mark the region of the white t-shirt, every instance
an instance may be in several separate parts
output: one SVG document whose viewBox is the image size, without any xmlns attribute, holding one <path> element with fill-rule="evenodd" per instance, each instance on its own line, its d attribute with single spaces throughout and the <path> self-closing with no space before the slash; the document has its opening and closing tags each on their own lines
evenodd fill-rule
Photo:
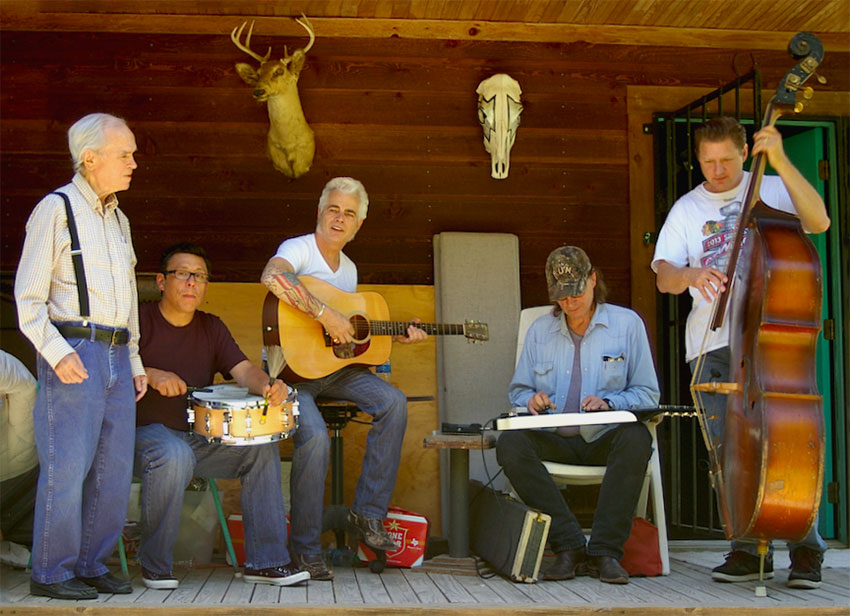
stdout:
<svg viewBox="0 0 850 616">
<path fill-rule="evenodd" d="M 341 290 L 348 292 L 355 292 L 357 285 L 357 268 L 353 261 L 340 251 L 340 265 L 336 271 L 331 270 L 318 248 L 315 237 L 315 233 L 308 234 L 287 239 L 279 246 L 274 256 L 284 259 L 293 266 L 296 276 L 309 275 L 329 283 Z"/>
<path fill-rule="evenodd" d="M 713 267 L 725 273 L 728 260 L 728 251 L 734 239 L 736 221 L 749 184 L 750 172 L 744 172 L 744 177 L 738 187 L 722 193 L 711 193 L 701 184 L 677 200 L 669 212 L 658 237 L 651 267 L 657 274 L 657 262 L 663 260 L 677 267 Z M 687 320 L 686 333 L 686 361 L 690 361 L 700 354 L 703 338 L 712 315 L 712 303 L 707 302 L 697 288 L 689 287 L 693 304 Z M 760 192 L 761 201 L 770 207 L 796 215 L 796 211 L 784 184 L 779 176 L 763 176 Z M 703 353 L 729 346 L 729 318 L 719 329 L 708 334 Z"/>
</svg>

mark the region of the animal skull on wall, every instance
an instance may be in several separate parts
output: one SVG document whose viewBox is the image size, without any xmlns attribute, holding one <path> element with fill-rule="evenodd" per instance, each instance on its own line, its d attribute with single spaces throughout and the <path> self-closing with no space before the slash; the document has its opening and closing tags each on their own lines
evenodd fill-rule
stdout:
<svg viewBox="0 0 850 616">
<path fill-rule="evenodd" d="M 491 155 L 491 176 L 496 179 L 505 179 L 508 175 L 510 161 L 509 154 L 515 140 L 523 107 L 520 101 L 521 91 L 519 83 L 508 75 L 500 73 L 480 82 L 476 91 L 478 95 L 478 117 L 483 129 L 485 150 Z"/>
<path fill-rule="evenodd" d="M 243 45 L 240 41 L 246 22 L 231 32 L 231 39 L 238 48 L 259 62 L 257 70 L 247 63 L 236 63 L 236 70 L 240 77 L 253 88 L 253 96 L 256 101 L 267 103 L 270 125 L 267 140 L 267 151 L 275 169 L 292 178 L 297 178 L 309 171 L 315 154 L 315 142 L 313 130 L 309 127 L 303 113 L 297 88 L 298 78 L 306 60 L 306 56 L 315 41 L 314 30 L 305 15 L 295 21 L 308 32 L 310 39 L 306 47 L 296 50 L 290 56 L 284 46 L 284 57 L 277 61 L 269 61 L 271 47 L 264 57 L 250 50 L 250 40 L 253 28 L 252 22 Z"/>
</svg>

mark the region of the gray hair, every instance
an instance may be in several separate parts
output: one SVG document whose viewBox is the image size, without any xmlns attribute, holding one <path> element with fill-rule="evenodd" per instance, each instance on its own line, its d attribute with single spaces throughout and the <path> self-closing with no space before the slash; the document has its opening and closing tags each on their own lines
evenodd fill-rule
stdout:
<svg viewBox="0 0 850 616">
<path fill-rule="evenodd" d="M 92 113 L 76 121 L 68 130 L 68 141 L 74 170 L 78 172 L 82 171 L 84 164 L 82 158 L 82 153 L 87 150 L 98 150 L 105 141 L 107 128 L 118 125 L 126 126 L 126 122 L 121 118 L 105 113 Z"/>
<path fill-rule="evenodd" d="M 360 181 L 350 177 L 336 177 L 327 182 L 321 194 L 319 202 L 319 210 L 322 211 L 327 204 L 331 192 L 338 191 L 344 194 L 355 194 L 358 198 L 358 221 L 364 220 L 367 216 L 369 202 L 369 198 L 363 185 Z"/>
</svg>

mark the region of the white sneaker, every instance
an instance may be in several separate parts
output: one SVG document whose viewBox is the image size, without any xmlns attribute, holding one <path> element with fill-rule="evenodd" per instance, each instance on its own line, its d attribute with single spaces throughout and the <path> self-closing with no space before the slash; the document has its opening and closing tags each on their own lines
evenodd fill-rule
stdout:
<svg viewBox="0 0 850 616">
<path fill-rule="evenodd" d="M 30 563 L 30 550 L 24 546 L 7 540 L 2 540 L 0 543 L 0 563 L 12 566 L 18 568 L 27 568 Z"/>
<path fill-rule="evenodd" d="M 170 574 L 157 574 L 149 571 L 142 566 L 142 575 L 143 583 L 147 588 L 161 590 L 169 590 L 178 588 L 179 581 Z"/>
<path fill-rule="evenodd" d="M 284 566 L 262 569 L 258 570 L 246 567 L 244 571 L 243 579 L 248 583 L 254 583 L 267 584 L 281 586 L 298 585 L 310 579 L 310 573 L 306 571 L 300 571 L 289 565 Z"/>
</svg>

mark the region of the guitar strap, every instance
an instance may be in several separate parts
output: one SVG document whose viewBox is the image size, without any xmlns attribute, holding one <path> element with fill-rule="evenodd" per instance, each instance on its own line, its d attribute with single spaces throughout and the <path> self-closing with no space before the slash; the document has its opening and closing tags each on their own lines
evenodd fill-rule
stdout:
<svg viewBox="0 0 850 616">
<path fill-rule="evenodd" d="M 54 194 L 58 195 L 63 199 L 65 206 L 67 221 L 71 243 L 71 256 L 74 269 L 77 286 L 80 315 L 86 321 L 89 316 L 89 304 L 88 291 L 78 233 L 69 198 L 66 194 L 56 191 L 49 194 Z"/>
</svg>

